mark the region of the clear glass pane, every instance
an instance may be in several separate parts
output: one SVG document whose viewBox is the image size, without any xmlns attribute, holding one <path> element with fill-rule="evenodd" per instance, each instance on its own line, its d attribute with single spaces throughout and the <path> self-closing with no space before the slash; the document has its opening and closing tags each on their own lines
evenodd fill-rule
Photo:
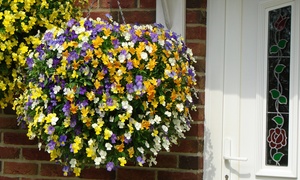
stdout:
<svg viewBox="0 0 300 180">
<path fill-rule="evenodd" d="M 288 141 L 289 101 L 290 70 L 290 51 L 291 29 L 291 6 L 287 6 L 285 7 L 269 11 L 268 44 L 268 86 L 267 109 L 267 126 L 266 159 L 266 165 L 284 166 L 288 166 Z"/>
</svg>

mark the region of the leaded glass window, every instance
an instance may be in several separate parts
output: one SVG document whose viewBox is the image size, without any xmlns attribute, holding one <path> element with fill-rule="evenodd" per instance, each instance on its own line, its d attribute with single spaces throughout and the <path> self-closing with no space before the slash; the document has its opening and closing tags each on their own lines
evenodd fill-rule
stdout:
<svg viewBox="0 0 300 180">
<path fill-rule="evenodd" d="M 288 151 L 289 143 L 288 145 L 289 119 L 289 97 L 290 75 L 290 62 L 291 22 L 291 6 L 287 6 L 281 8 L 269 11 L 268 34 L 268 77 L 267 86 L 268 90 L 267 103 L 267 116 L 266 114 L 267 124 L 266 163 L 267 165 L 284 166 L 288 166 Z"/>
</svg>

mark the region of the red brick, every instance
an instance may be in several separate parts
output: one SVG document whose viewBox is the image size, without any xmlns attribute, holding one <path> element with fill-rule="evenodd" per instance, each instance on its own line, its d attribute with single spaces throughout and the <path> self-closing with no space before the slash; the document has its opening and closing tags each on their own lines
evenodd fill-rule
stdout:
<svg viewBox="0 0 300 180">
<path fill-rule="evenodd" d="M 0 129 L 17 129 L 18 127 L 16 117 L 0 117 Z"/>
<path fill-rule="evenodd" d="M 182 139 L 179 141 L 179 145 L 174 145 L 172 146 L 170 151 L 172 152 L 176 152 L 191 153 L 196 153 L 200 152 L 200 147 L 199 149 L 200 145 L 199 147 L 200 141 L 198 140 L 194 140 Z"/>
<path fill-rule="evenodd" d="M 9 105 L 5 108 L 4 107 L 4 111 L 3 109 L 4 114 L 16 115 L 16 112 L 12 109 L 12 105 L 11 104 L 7 104 Z"/>
<path fill-rule="evenodd" d="M 10 177 L 0 176 L 0 180 L 19 180 L 19 178 L 14 178 Z"/>
<path fill-rule="evenodd" d="M 140 0 L 140 7 L 143 8 L 156 8 L 156 0 Z"/>
<path fill-rule="evenodd" d="M 197 75 L 196 77 L 197 83 L 196 87 L 197 89 L 201 89 L 204 90 L 205 88 L 205 76 L 201 76 Z"/>
<path fill-rule="evenodd" d="M 204 108 L 200 107 L 202 108 L 197 108 L 197 110 L 196 111 L 192 110 L 190 110 L 190 114 L 191 114 L 193 120 L 196 121 L 204 121 Z"/>
<path fill-rule="evenodd" d="M 138 170 L 136 169 L 123 169 L 121 168 L 117 170 L 117 179 L 120 180 L 151 180 L 155 179 L 155 171 Z"/>
<path fill-rule="evenodd" d="M 192 49 L 194 56 L 200 56 L 205 57 L 206 53 L 206 44 L 204 42 L 194 43 L 189 42 L 188 41 L 187 46 Z"/>
<path fill-rule="evenodd" d="M 37 144 L 37 140 L 29 140 L 27 136 L 26 137 L 26 133 L 12 132 L 5 132 L 3 137 L 4 141 L 4 143 L 8 144 L 25 145 L 33 145 Z"/>
<path fill-rule="evenodd" d="M 107 20 L 106 15 L 107 14 L 109 13 L 109 10 L 105 11 L 99 11 L 91 12 L 89 17 L 95 19 L 98 17 L 103 18 L 101 19 Z M 87 17 L 87 12 L 86 12 L 82 15 L 85 17 Z"/>
<path fill-rule="evenodd" d="M 135 23 L 142 24 L 152 24 L 154 23 L 156 19 L 155 20 L 156 15 L 155 10 L 151 11 L 129 11 L 123 12 L 124 14 L 125 19 L 126 23 L 130 23 L 135 24 Z"/>
<path fill-rule="evenodd" d="M 201 26 L 197 26 L 195 27 L 186 27 L 186 39 L 191 39 L 206 40 L 206 27 Z"/>
<path fill-rule="evenodd" d="M 43 176 L 58 177 L 63 177 L 63 173 L 62 169 L 63 167 L 61 165 L 57 164 L 43 164 L 42 163 L 41 168 L 40 174 Z"/>
<path fill-rule="evenodd" d="M 198 97 L 194 96 L 196 95 L 192 96 L 193 100 L 193 103 L 196 105 L 204 105 L 204 95 L 203 97 L 204 93 L 205 92 L 196 92 L 197 96 Z"/>
<path fill-rule="evenodd" d="M 204 24 L 205 26 L 206 22 L 206 11 L 200 10 L 187 9 L 186 16 L 186 23 L 189 24 Z"/>
<path fill-rule="evenodd" d="M 177 166 L 177 156 L 173 155 L 158 155 L 157 158 L 157 165 L 155 165 L 155 167 L 170 168 L 176 168 Z"/>
<path fill-rule="evenodd" d="M 105 180 L 112 179 L 116 179 L 116 171 L 112 171 L 110 172 L 108 171 L 104 168 L 99 168 L 99 169 L 92 167 L 90 168 L 86 167 L 81 173 L 81 178 L 92 179 L 101 179 Z"/>
<path fill-rule="evenodd" d="M 176 180 L 174 179 L 179 180 L 202 180 L 202 173 L 183 172 L 173 172 L 159 171 L 158 174 L 158 178 L 156 179 L 161 180 Z"/>
<path fill-rule="evenodd" d="M 206 0 L 187 0 L 186 3 L 186 7 L 189 8 L 205 8 L 207 7 L 207 3 Z"/>
<path fill-rule="evenodd" d="M 21 150 L 17 148 L 5 147 L 0 147 L 0 159 L 15 159 L 19 158 L 20 151 Z"/>
<path fill-rule="evenodd" d="M 197 63 L 193 65 L 195 69 L 196 72 L 205 73 L 206 65 L 206 64 L 205 60 L 201 60 L 199 59 L 195 62 Z"/>
<path fill-rule="evenodd" d="M 119 7 L 117 1 L 118 0 L 100 0 L 100 7 L 103 8 L 114 8 L 118 9 Z M 135 0 L 119 0 L 121 8 L 136 8 L 137 6 L 137 1 Z"/>
<path fill-rule="evenodd" d="M 185 134 L 187 137 L 190 136 L 203 138 L 204 136 L 204 124 L 191 124 L 191 128 L 190 131 L 189 131 Z"/>
<path fill-rule="evenodd" d="M 37 148 L 23 148 L 22 151 L 22 155 L 25 159 L 30 160 L 43 160 L 48 161 L 50 160 L 49 156 L 50 156 L 46 151 L 45 153 L 44 149 L 40 150 Z"/>
<path fill-rule="evenodd" d="M 204 168 L 202 166 L 201 160 L 202 162 L 202 158 L 197 156 L 180 156 L 179 159 L 179 168 L 183 169 L 192 170 L 196 170 Z"/>
<path fill-rule="evenodd" d="M 9 162 L 4 162 L 4 173 L 7 174 L 15 174 L 32 175 L 36 175 L 38 172 L 38 165 L 33 163 L 27 163 Z"/>
</svg>

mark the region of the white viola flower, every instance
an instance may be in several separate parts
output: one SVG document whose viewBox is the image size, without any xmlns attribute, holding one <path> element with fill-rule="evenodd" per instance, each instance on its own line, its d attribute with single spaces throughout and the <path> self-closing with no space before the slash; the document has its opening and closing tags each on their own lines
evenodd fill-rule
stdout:
<svg viewBox="0 0 300 180">
<path fill-rule="evenodd" d="M 123 54 L 120 54 L 118 57 L 118 61 L 119 59 L 120 63 L 124 63 L 126 58 L 127 57 Z"/>
<path fill-rule="evenodd" d="M 121 102 L 122 108 L 126 110 L 129 106 L 128 101 L 125 100 Z"/>
<path fill-rule="evenodd" d="M 157 115 L 156 114 L 154 119 L 155 123 L 159 124 L 161 121 L 161 117 Z"/>
<path fill-rule="evenodd" d="M 134 100 L 133 99 L 133 95 L 129 94 L 127 94 L 127 99 L 130 101 Z"/>
<path fill-rule="evenodd" d="M 177 104 L 176 103 L 176 107 L 180 113 L 181 112 L 184 110 L 184 105 L 181 103 Z"/>
<path fill-rule="evenodd" d="M 59 119 L 59 118 L 55 116 L 51 118 L 51 125 L 56 125 L 56 123 Z"/>
<path fill-rule="evenodd" d="M 75 168 L 77 163 L 76 159 L 72 158 L 70 161 L 71 168 Z"/>
<path fill-rule="evenodd" d="M 55 85 L 53 89 L 54 94 L 57 94 L 61 89 L 62 88 L 58 85 Z"/>
<path fill-rule="evenodd" d="M 124 122 L 119 121 L 118 124 L 119 128 L 122 129 L 124 128 L 125 124 Z"/>
<path fill-rule="evenodd" d="M 121 45 L 122 47 L 127 48 L 128 47 L 128 43 L 126 42 L 122 42 Z"/>
<path fill-rule="evenodd" d="M 107 153 L 106 151 L 102 150 L 100 150 L 99 154 L 102 160 L 103 158 L 103 160 L 106 159 Z"/>
<path fill-rule="evenodd" d="M 165 45 L 165 41 L 163 40 L 158 40 L 159 45 L 164 46 Z"/>
<path fill-rule="evenodd" d="M 95 97 L 93 101 L 94 101 L 94 104 L 97 104 L 99 101 L 100 100 L 99 97 Z"/>
<path fill-rule="evenodd" d="M 140 147 L 137 148 L 140 153 L 144 154 L 144 148 Z"/>
<path fill-rule="evenodd" d="M 134 47 L 135 44 L 132 42 L 128 42 L 128 46 L 130 47 Z"/>
<path fill-rule="evenodd" d="M 154 155 L 156 156 L 158 153 L 156 149 L 155 148 L 151 148 L 150 150 L 153 154 Z"/>
<path fill-rule="evenodd" d="M 38 146 L 39 151 L 41 151 L 42 143 L 40 142 L 39 141 Z"/>
<path fill-rule="evenodd" d="M 93 146 L 95 141 L 92 139 L 91 138 L 88 142 L 89 147 L 90 146 Z M 95 124 L 95 123 L 94 122 L 94 124 Z"/>
<path fill-rule="evenodd" d="M 145 52 L 141 52 L 141 54 L 140 54 L 142 59 L 144 60 L 148 60 L 148 54 Z"/>
<path fill-rule="evenodd" d="M 72 30 L 74 30 L 77 35 L 78 35 L 86 31 L 87 30 L 83 27 L 74 26 L 73 25 Z"/>
<path fill-rule="evenodd" d="M 162 145 L 166 151 L 167 151 L 171 150 L 169 148 L 170 144 L 169 140 L 165 137 L 163 137 L 162 141 L 163 139 L 163 141 Z"/>
<path fill-rule="evenodd" d="M 94 160 L 96 166 L 99 166 L 102 160 L 101 157 L 96 157 Z"/>
<path fill-rule="evenodd" d="M 162 128 L 164 132 L 168 132 L 168 127 L 164 125 L 162 125 Z"/>
<path fill-rule="evenodd" d="M 145 145 L 148 149 L 150 146 L 148 142 L 146 140 Z"/>
<path fill-rule="evenodd" d="M 157 163 L 156 158 L 152 156 L 151 156 L 149 160 L 148 161 L 149 167 L 153 166 L 152 165 L 152 164 L 156 165 Z"/>
<path fill-rule="evenodd" d="M 124 134 L 125 138 L 129 140 L 130 138 L 131 140 L 131 133 L 127 132 L 125 133 Z"/>
<path fill-rule="evenodd" d="M 148 45 L 144 48 L 151 54 L 153 50 L 152 46 L 148 46 Z"/>
<path fill-rule="evenodd" d="M 171 66 L 175 66 L 176 65 L 176 61 L 175 58 L 169 58 L 169 64 L 170 62 Z"/>
<path fill-rule="evenodd" d="M 52 68 L 53 64 L 53 59 L 51 58 L 49 59 L 48 59 L 46 63 L 49 68 Z"/>
<path fill-rule="evenodd" d="M 130 104 L 127 109 L 127 112 L 130 114 L 132 114 L 133 108 Z"/>
<path fill-rule="evenodd" d="M 131 36 L 132 35 L 128 32 L 125 32 L 124 35 L 125 40 L 128 41 L 130 40 Z"/>
<path fill-rule="evenodd" d="M 123 75 L 123 71 L 120 69 L 119 69 L 116 74 L 118 75 L 116 76 L 122 76 Z"/>
<path fill-rule="evenodd" d="M 127 53 L 126 58 L 128 60 L 132 59 L 131 58 L 131 54 L 129 53 Z"/>
<path fill-rule="evenodd" d="M 42 122 L 45 117 L 45 116 L 42 111 L 39 115 L 38 120 L 38 122 Z"/>
<path fill-rule="evenodd" d="M 186 97 L 189 102 L 193 102 L 191 95 L 187 95 Z"/>
<path fill-rule="evenodd" d="M 167 110 L 164 114 L 168 117 L 171 117 L 172 113 L 168 111 Z"/>
<path fill-rule="evenodd" d="M 114 121 L 114 117 L 112 116 L 109 117 L 109 122 L 113 122 Z"/>
<path fill-rule="evenodd" d="M 137 122 L 135 122 L 134 125 L 136 129 L 136 130 L 140 130 L 141 128 L 141 123 Z"/>
<path fill-rule="evenodd" d="M 105 143 L 106 150 L 111 150 L 113 146 L 109 143 Z"/>
</svg>

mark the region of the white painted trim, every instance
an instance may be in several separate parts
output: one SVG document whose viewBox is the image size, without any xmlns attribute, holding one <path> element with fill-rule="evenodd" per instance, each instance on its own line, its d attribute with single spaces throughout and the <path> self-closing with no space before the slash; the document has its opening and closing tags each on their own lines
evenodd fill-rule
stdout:
<svg viewBox="0 0 300 180">
<path fill-rule="evenodd" d="M 223 141 L 221 137 L 223 136 L 223 114 L 224 80 L 223 78 L 225 62 L 225 12 L 226 2 L 223 0 L 213 0 L 215 1 L 207 0 L 207 39 L 206 48 L 207 46 L 206 55 L 206 74 L 205 97 L 205 126 L 204 149 L 204 174 L 203 179 L 208 180 L 218 180 L 223 179 L 222 174 L 222 165 L 224 161 L 222 155 L 222 148 Z"/>
<path fill-rule="evenodd" d="M 156 0 L 156 22 L 159 23 L 163 24 L 164 26 L 170 30 L 179 34 L 185 39 L 186 31 L 185 32 L 186 26 L 186 0 Z"/>
</svg>

